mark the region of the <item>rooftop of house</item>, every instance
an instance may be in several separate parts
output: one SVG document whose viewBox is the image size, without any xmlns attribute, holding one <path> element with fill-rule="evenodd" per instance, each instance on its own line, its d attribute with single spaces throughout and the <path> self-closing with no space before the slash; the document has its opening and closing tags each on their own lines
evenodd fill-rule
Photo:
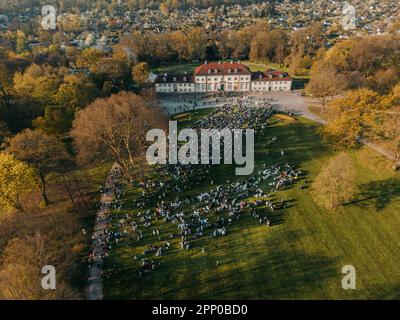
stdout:
<svg viewBox="0 0 400 320">
<path fill-rule="evenodd" d="M 206 63 L 200 66 L 195 69 L 194 74 L 172 74 L 166 73 L 162 74 L 158 74 L 155 80 L 155 83 L 194 83 L 194 76 L 211 75 L 251 75 L 251 81 L 261 82 L 266 81 L 292 81 L 292 79 L 288 73 L 279 70 L 269 69 L 263 72 L 252 72 L 244 65 L 239 62 L 226 62 L 222 63 L 216 62 L 211 63 Z"/>
<path fill-rule="evenodd" d="M 194 83 L 194 79 L 193 75 L 183 74 L 170 74 L 166 73 L 164 74 L 158 74 L 155 80 L 155 83 Z"/>
<path fill-rule="evenodd" d="M 246 66 L 239 62 L 235 62 L 219 62 L 205 63 L 195 69 L 194 74 L 195 76 L 214 75 L 227 75 L 231 74 L 244 75 L 251 75 L 250 70 Z"/>
<path fill-rule="evenodd" d="M 278 70 L 274 70 L 270 69 L 263 72 L 256 72 L 252 73 L 252 81 L 290 81 L 292 80 L 290 76 L 285 72 Z"/>
</svg>

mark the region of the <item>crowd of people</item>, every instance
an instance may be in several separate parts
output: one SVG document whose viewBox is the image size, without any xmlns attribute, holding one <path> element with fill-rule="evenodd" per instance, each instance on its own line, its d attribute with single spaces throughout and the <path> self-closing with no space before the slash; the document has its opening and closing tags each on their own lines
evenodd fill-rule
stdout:
<svg viewBox="0 0 400 320">
<path fill-rule="evenodd" d="M 122 171 L 120 167 L 115 164 L 109 173 L 104 187 L 100 187 L 101 200 L 97 205 L 97 211 L 94 229 L 91 239 L 91 248 L 88 254 L 88 261 L 89 271 L 88 275 L 89 287 L 89 295 L 93 292 L 100 292 L 96 288 L 104 277 L 108 278 L 112 275 L 117 273 L 117 268 L 115 264 L 110 268 L 105 270 L 103 265 L 104 259 L 108 256 L 114 242 L 118 243 L 122 233 L 111 228 L 110 219 L 113 215 L 111 213 L 114 208 L 120 210 L 122 205 L 122 185 L 117 181 L 122 175 Z M 86 235 L 86 231 L 83 228 L 82 232 Z M 99 298 L 94 296 L 89 298 Z"/>
<path fill-rule="evenodd" d="M 106 206 L 111 209 L 98 219 L 105 219 L 107 225 L 100 238 L 93 241 L 101 241 L 103 248 L 103 257 L 106 258 L 112 248 L 122 243 L 131 248 L 145 247 L 143 251 L 135 254 L 132 258 L 136 262 L 139 276 L 160 268 L 163 256 L 170 250 L 191 250 L 196 247 L 205 255 L 208 250 L 203 246 L 197 245 L 199 239 L 214 239 L 226 236 L 230 231 L 233 224 L 248 217 L 265 226 L 266 230 L 273 225 L 273 211 L 284 209 L 289 201 L 279 197 L 279 191 L 291 185 L 302 176 L 302 170 L 284 162 L 284 151 L 280 149 L 282 157 L 282 163 L 267 164 L 267 162 L 259 164 L 253 174 L 245 177 L 233 177 L 224 181 L 215 181 L 212 165 L 172 165 L 158 166 L 153 176 L 133 183 L 132 188 L 138 190 L 135 197 L 126 204 L 122 203 L 123 186 L 115 182 L 111 188 L 101 191 L 114 193 L 114 200 Z M 225 105 L 215 110 L 210 115 L 195 122 L 193 126 L 194 129 L 250 128 L 263 131 L 268 125 L 270 119 L 274 113 L 270 98 L 232 97 L 227 100 Z M 274 136 L 268 140 L 268 148 L 273 149 L 278 138 Z M 113 274 L 117 271 L 113 268 L 108 274 Z"/>
<path fill-rule="evenodd" d="M 166 112 L 171 115 L 185 112 L 190 111 L 194 111 L 201 108 L 212 108 L 224 106 L 233 102 L 240 102 L 256 104 L 263 104 L 266 102 L 272 103 L 274 99 L 269 97 L 261 96 L 248 96 L 242 97 L 235 92 L 215 92 L 217 93 L 199 94 L 201 93 L 191 94 L 180 94 L 172 95 L 170 94 L 163 99 L 164 103 L 163 104 Z"/>
</svg>

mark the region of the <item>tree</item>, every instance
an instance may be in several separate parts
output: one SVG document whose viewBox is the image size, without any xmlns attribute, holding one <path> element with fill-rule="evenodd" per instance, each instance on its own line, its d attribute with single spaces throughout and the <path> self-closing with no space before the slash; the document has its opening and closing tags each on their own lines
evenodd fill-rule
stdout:
<svg viewBox="0 0 400 320">
<path fill-rule="evenodd" d="M 270 61 L 275 62 L 281 65 L 286 55 L 285 49 L 288 47 L 288 40 L 286 34 L 283 30 L 277 29 L 272 31 L 267 31 L 261 32 L 257 34 L 252 38 L 249 55 L 249 58 L 253 60 L 264 60 L 266 59 Z"/>
<path fill-rule="evenodd" d="M 345 87 L 345 78 L 339 74 L 336 70 L 334 66 L 321 63 L 316 63 L 312 69 L 311 74 L 311 78 L 306 88 L 307 92 L 320 101 L 323 110 L 324 112 L 329 98 L 333 100 L 333 97 L 341 92 Z"/>
<path fill-rule="evenodd" d="M 67 68 L 56 68 L 46 65 L 39 65 L 33 64 L 27 68 L 24 73 L 16 72 L 13 79 L 13 86 L 12 90 L 14 98 L 13 112 L 12 117 L 18 119 L 12 121 L 19 124 L 18 129 L 25 128 L 30 125 L 33 119 L 42 115 L 45 107 L 54 104 L 54 98 L 60 85 L 62 84 L 63 79 L 67 72 Z M 8 124 L 13 129 L 14 124 L 9 121 Z"/>
<path fill-rule="evenodd" d="M 163 2 L 161 4 L 160 2 L 159 8 L 162 14 L 166 16 L 169 16 L 170 12 L 169 8 L 167 4 L 168 3 Z"/>
<path fill-rule="evenodd" d="M 37 300 L 41 299 L 45 300 L 54 299 L 76 299 L 80 296 L 69 287 L 65 283 L 61 273 L 65 268 L 64 264 L 66 259 L 54 244 L 57 245 L 63 241 L 59 240 L 57 244 L 48 237 L 37 232 L 32 236 L 28 236 L 24 238 L 15 238 L 9 241 L 2 256 L 2 265 L 0 271 L 0 294 L 4 299 L 17 300 Z M 41 272 L 43 266 L 48 264 L 53 265 L 57 265 L 57 290 L 45 290 L 40 286 L 43 275 Z M 59 231 L 64 233 L 64 230 Z"/>
<path fill-rule="evenodd" d="M 39 129 L 49 134 L 60 135 L 65 133 L 72 128 L 71 127 L 74 116 L 73 112 L 65 107 L 59 106 L 47 106 L 44 111 L 44 115 L 40 116 L 36 118 L 32 121 L 32 126 L 37 129 Z"/>
<path fill-rule="evenodd" d="M 171 45 L 174 51 L 177 53 L 179 62 L 188 58 L 187 42 L 186 35 L 181 31 L 177 31 L 171 34 Z"/>
<path fill-rule="evenodd" d="M 390 92 L 393 87 L 399 82 L 399 74 L 395 68 L 392 67 L 388 69 L 382 69 L 378 70 L 375 74 L 368 79 L 370 87 L 382 94 L 386 94 Z"/>
<path fill-rule="evenodd" d="M 46 207 L 50 203 L 47 192 L 47 187 L 51 177 L 50 173 L 58 171 L 68 159 L 68 155 L 64 146 L 55 136 L 51 136 L 40 130 L 36 130 L 26 129 L 9 140 L 9 144 L 7 151 L 13 155 L 17 159 L 23 161 L 28 164 L 33 168 L 37 184 L 39 187 L 43 203 Z"/>
<path fill-rule="evenodd" d="M 322 22 L 316 22 L 308 27 L 297 30 L 292 32 L 290 36 L 290 41 L 292 48 L 292 54 L 306 56 L 314 57 L 321 46 L 322 48 L 324 41 L 324 30 Z"/>
<path fill-rule="evenodd" d="M 51 102 L 62 80 L 62 75 L 58 69 L 47 66 L 40 66 L 33 64 L 25 70 L 23 74 L 19 72 L 15 73 L 13 81 L 14 82 L 13 89 L 15 96 L 25 102 L 32 102 L 32 100 L 42 106 L 53 103 Z"/>
<path fill-rule="evenodd" d="M 69 15 L 60 17 L 58 22 L 60 29 L 67 33 L 77 33 L 82 31 L 84 26 L 79 15 L 69 14 Z"/>
<path fill-rule="evenodd" d="M 91 72 L 95 73 L 97 77 L 105 78 L 112 81 L 114 85 L 122 89 L 125 82 L 130 80 L 130 76 L 129 67 L 126 61 L 113 58 L 103 58 L 91 68 Z"/>
<path fill-rule="evenodd" d="M 104 99 L 99 99 L 94 102 L 84 109 L 78 112 L 73 124 L 73 128 L 71 132 L 78 155 L 78 161 L 84 164 L 87 163 L 105 161 L 116 161 L 124 169 L 125 173 L 129 172 L 130 166 L 133 165 L 135 158 L 143 156 L 146 143 L 145 136 L 148 130 L 152 128 L 164 128 L 166 120 L 162 112 L 159 108 L 153 106 L 139 96 L 132 93 L 125 92 L 121 92 Z"/>
<path fill-rule="evenodd" d="M 395 35 L 386 34 L 381 36 L 372 36 L 356 37 L 341 41 L 331 48 L 327 52 L 323 59 L 327 63 L 334 65 L 339 73 L 344 75 L 348 80 L 348 88 L 357 89 L 361 87 L 367 87 L 384 93 L 388 92 L 399 77 L 398 71 L 400 43 Z"/>
<path fill-rule="evenodd" d="M 135 83 L 139 85 L 140 86 L 142 86 L 148 83 L 150 71 L 148 64 L 146 62 L 143 62 L 139 63 L 132 68 L 132 77 Z"/>
<path fill-rule="evenodd" d="M 1 34 L 1 38 L 7 41 L 8 43 L 10 48 L 14 51 L 15 51 L 16 47 L 17 33 L 12 31 L 6 31 L 2 33 Z"/>
<path fill-rule="evenodd" d="M 22 201 L 23 196 L 30 192 L 34 184 L 34 172 L 28 165 L 23 162 L 16 159 L 11 155 L 1 151 L 0 156 L 0 206 L 7 208 L 13 208 L 25 214 L 25 210 Z"/>
<path fill-rule="evenodd" d="M 371 136 L 375 117 L 381 111 L 381 97 L 376 93 L 367 89 L 361 89 L 353 91 L 349 91 L 344 97 L 334 100 L 331 104 L 328 123 L 323 127 L 323 133 L 333 141 L 339 149 L 350 148 L 357 146 L 360 142 L 360 140 Z"/>
<path fill-rule="evenodd" d="M 100 60 L 104 55 L 103 52 L 97 49 L 93 48 L 90 48 L 83 50 L 79 56 L 78 56 L 76 64 L 78 68 L 86 68 L 90 69 L 94 67 Z"/>
<path fill-rule="evenodd" d="M 193 60 L 201 60 L 205 58 L 206 56 L 208 39 L 207 34 L 204 30 L 203 28 L 194 28 L 189 31 L 187 35 L 188 53 L 189 57 Z"/>
<path fill-rule="evenodd" d="M 0 121 L 0 143 L 1 145 L 4 141 L 6 139 L 11 136 L 11 132 L 10 132 L 8 127 L 6 123 L 4 121 Z"/>
<path fill-rule="evenodd" d="M 93 82 L 87 77 L 84 75 L 81 74 L 77 75 L 69 75 L 64 78 L 64 82 L 60 86 L 54 98 L 55 103 L 68 109 L 74 111 L 85 106 L 91 102 L 99 95 L 99 91 Z"/>
<path fill-rule="evenodd" d="M 314 198 L 319 204 L 327 209 L 335 209 L 346 202 L 351 201 L 357 191 L 357 174 L 350 156 L 346 153 L 340 153 L 332 158 L 328 163 L 321 171 L 316 178 L 312 185 L 312 194 Z"/>
<path fill-rule="evenodd" d="M 397 85 L 390 94 L 383 98 L 383 105 L 384 109 L 377 118 L 377 120 L 374 127 L 377 139 L 383 143 L 392 153 L 395 161 L 394 166 L 396 170 L 400 169 L 400 85 Z"/>
<path fill-rule="evenodd" d="M 40 272 L 42 266 L 48 264 L 48 252 L 44 249 L 45 245 L 45 242 L 42 236 L 37 233 L 35 236 L 28 239 L 22 239 L 16 238 L 10 241 L 4 251 L 3 258 L 4 261 L 0 273 L 1 284 L 0 289 L 4 296 L 8 299 L 38 299 L 41 293 L 45 295 L 46 291 L 41 290 L 40 283 Z"/>
<path fill-rule="evenodd" d="M 50 105 L 45 106 L 43 113 L 31 122 L 33 126 L 51 134 L 63 134 L 71 129 L 73 119 L 76 111 L 82 108 L 93 101 L 100 93 L 95 84 L 86 76 L 82 74 L 78 74 L 74 75 L 68 75 L 64 77 L 63 82 L 59 87 L 52 100 Z"/>
<path fill-rule="evenodd" d="M 22 53 L 26 50 L 27 46 L 27 38 L 25 34 L 21 31 L 18 30 L 16 34 L 16 52 L 18 53 Z"/>
</svg>

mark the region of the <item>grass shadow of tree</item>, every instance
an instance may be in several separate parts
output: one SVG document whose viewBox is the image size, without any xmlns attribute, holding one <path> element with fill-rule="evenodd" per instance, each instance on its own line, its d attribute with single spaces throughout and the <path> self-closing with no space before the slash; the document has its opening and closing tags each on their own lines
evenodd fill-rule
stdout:
<svg viewBox="0 0 400 320">
<path fill-rule="evenodd" d="M 373 297 L 377 300 L 400 300 L 400 285 L 396 285 L 398 286 L 388 286 L 388 287 L 384 289 L 384 293 L 376 297 Z"/>
<path fill-rule="evenodd" d="M 281 235 L 273 240 L 273 250 L 268 250 L 261 244 L 249 250 L 249 245 L 237 238 L 229 248 L 220 246 L 216 249 L 208 248 L 206 255 L 196 254 L 198 250 L 183 252 L 183 254 L 168 254 L 160 269 L 139 278 L 136 272 L 127 267 L 117 276 L 109 280 L 113 282 L 113 292 L 112 299 L 228 299 L 290 299 L 324 297 L 324 286 L 334 278 L 340 276 L 336 258 L 323 256 L 287 247 L 285 241 L 294 241 L 303 235 L 301 231 L 296 232 L 292 231 Z M 220 266 L 215 265 L 216 259 L 220 260 Z"/>
<path fill-rule="evenodd" d="M 367 207 L 373 205 L 377 211 L 381 211 L 391 204 L 395 200 L 400 200 L 400 179 L 394 178 L 389 178 L 389 179 L 374 181 L 360 186 L 360 191 L 357 199 L 345 205 L 354 205 L 362 207 Z"/>
</svg>

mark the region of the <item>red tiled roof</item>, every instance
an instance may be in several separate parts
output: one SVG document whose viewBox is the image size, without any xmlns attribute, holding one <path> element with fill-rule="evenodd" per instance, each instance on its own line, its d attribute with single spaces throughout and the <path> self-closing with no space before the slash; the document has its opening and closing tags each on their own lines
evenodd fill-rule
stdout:
<svg viewBox="0 0 400 320">
<path fill-rule="evenodd" d="M 292 81 L 292 79 L 287 73 L 277 70 L 268 70 L 264 72 L 256 72 L 252 73 L 252 81 Z"/>
<path fill-rule="evenodd" d="M 213 62 L 211 63 L 203 64 L 195 69 L 194 74 L 195 76 L 210 75 L 231 75 L 229 74 L 236 75 L 251 75 L 250 70 L 244 65 L 238 62 Z"/>
<path fill-rule="evenodd" d="M 156 83 L 194 83 L 194 79 L 193 75 L 177 74 L 159 74 L 156 79 L 155 82 Z"/>
</svg>

